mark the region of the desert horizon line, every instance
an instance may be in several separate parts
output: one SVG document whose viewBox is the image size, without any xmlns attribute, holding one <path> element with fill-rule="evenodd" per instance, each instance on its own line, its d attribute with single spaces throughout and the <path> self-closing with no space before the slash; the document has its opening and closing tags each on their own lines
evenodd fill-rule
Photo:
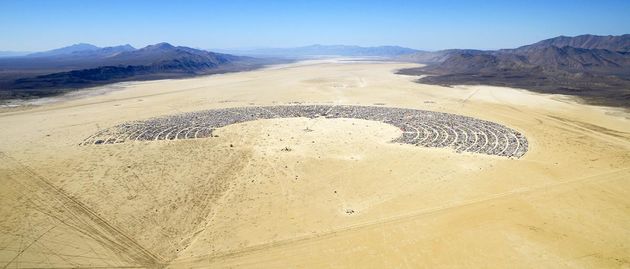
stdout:
<svg viewBox="0 0 630 269">
<path fill-rule="evenodd" d="M 69 42 L 65 45 L 60 47 L 54 47 L 41 50 L 22 50 L 0 49 L 0 52 L 30 53 L 41 52 L 79 45 L 88 45 L 100 48 L 107 48 L 125 46 L 130 46 L 135 49 L 139 49 L 154 45 L 167 44 L 177 47 L 187 47 L 201 50 L 212 51 L 241 51 L 267 49 L 287 49 L 313 47 L 320 46 L 329 47 L 340 46 L 366 48 L 395 47 L 410 49 L 420 51 L 432 52 L 445 50 L 458 49 L 466 49 L 486 51 L 517 48 L 531 43 L 519 45 L 515 47 L 474 48 L 464 47 L 425 48 L 420 48 L 411 46 L 399 45 L 395 43 L 375 45 L 367 45 L 351 43 L 328 43 L 320 42 L 308 43 L 300 45 L 290 46 L 257 46 L 235 47 L 204 47 L 192 45 L 180 44 L 176 42 L 166 40 L 144 45 L 133 45 L 130 43 L 122 43 L 111 45 L 102 45 L 95 42 L 77 41 L 79 42 Z M 533 41 L 532 43 L 549 39 L 568 37 L 566 38 L 585 36 L 610 37 L 630 35 L 630 34 L 609 34 L 605 35 L 585 33 L 584 34 L 574 35 L 559 35 Z"/>
</svg>

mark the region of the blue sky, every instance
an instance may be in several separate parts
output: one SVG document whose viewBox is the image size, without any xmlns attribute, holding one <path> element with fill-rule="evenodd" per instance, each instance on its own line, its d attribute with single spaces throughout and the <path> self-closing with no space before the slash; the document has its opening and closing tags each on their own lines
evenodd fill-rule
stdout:
<svg viewBox="0 0 630 269">
<path fill-rule="evenodd" d="M 174 44 L 207 49 L 216 48 L 288 47 L 315 44 L 347 44 L 367 46 L 384 45 L 397 45 L 420 49 L 472 48 L 481 49 L 510 48 L 561 35 L 598 34 L 602 35 L 630 33 L 630 0 L 620 1 L 536 1 L 358 1 L 239 1 L 143 1 L 139 0 L 75 1 L 56 0 L 52 1 L 0 0 L 0 50 L 27 51 L 44 50 L 81 42 L 91 43 L 102 47 L 128 43 L 137 47 L 164 41 Z"/>
</svg>

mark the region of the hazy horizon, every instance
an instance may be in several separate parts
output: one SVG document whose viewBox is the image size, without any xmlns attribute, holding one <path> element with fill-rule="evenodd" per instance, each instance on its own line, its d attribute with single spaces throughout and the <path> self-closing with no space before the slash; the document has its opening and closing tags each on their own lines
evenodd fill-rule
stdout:
<svg viewBox="0 0 630 269">
<path fill-rule="evenodd" d="M 512 48 L 561 35 L 574 36 L 583 34 L 614 35 L 630 33 L 630 1 L 556 1 L 552 3 L 541 1 L 529 1 L 525 3 L 506 3 L 499 1 L 471 1 L 425 2 L 391 1 L 384 3 L 373 1 L 322 1 L 315 3 L 280 1 L 242 1 L 214 2 L 190 1 L 185 4 L 162 1 L 116 1 L 98 2 L 64 1 L 32 1 L 0 1 L 0 34 L 6 38 L 0 39 L 0 51 L 43 51 L 80 43 L 88 43 L 103 47 L 129 44 L 137 48 L 161 42 L 204 49 L 241 49 L 298 47 L 316 44 L 335 45 L 381 46 L 386 45 L 399 46 L 422 50 L 434 50 L 456 48 L 483 49 Z"/>
</svg>

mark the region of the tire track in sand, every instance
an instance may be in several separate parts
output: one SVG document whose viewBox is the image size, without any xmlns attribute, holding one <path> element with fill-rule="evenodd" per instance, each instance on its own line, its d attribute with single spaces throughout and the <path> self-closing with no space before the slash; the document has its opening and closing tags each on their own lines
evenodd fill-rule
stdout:
<svg viewBox="0 0 630 269">
<path fill-rule="evenodd" d="M 161 258 L 147 250 L 132 238 L 100 216 L 94 211 L 81 202 L 53 184 L 48 180 L 17 160 L 0 151 L 0 160 L 9 167 L 8 172 L 18 177 L 22 176 L 23 181 L 13 180 L 22 191 L 25 196 L 40 208 L 49 210 L 46 212 L 42 212 L 94 240 L 117 255 L 136 265 L 154 268 L 160 268 L 166 266 Z"/>
</svg>

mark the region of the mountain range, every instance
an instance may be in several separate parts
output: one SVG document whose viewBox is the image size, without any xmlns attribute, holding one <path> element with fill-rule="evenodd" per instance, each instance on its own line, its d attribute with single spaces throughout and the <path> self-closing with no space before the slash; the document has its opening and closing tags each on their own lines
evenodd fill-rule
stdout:
<svg viewBox="0 0 630 269">
<path fill-rule="evenodd" d="M 248 70 L 275 62 L 268 59 L 263 60 L 252 58 L 212 52 L 164 43 L 159 43 L 136 49 L 128 45 L 101 48 L 88 44 L 76 44 L 68 47 L 42 52 L 29 54 L 25 56 L 0 59 L 0 99 L 38 97 L 54 95 L 74 89 L 106 84 L 119 81 L 176 78 Z"/>
<path fill-rule="evenodd" d="M 288 62 L 298 58 L 330 56 L 372 57 L 383 57 L 388 58 L 418 52 L 417 50 L 395 46 L 366 47 L 339 45 L 316 45 L 293 48 L 229 51 L 243 56 L 208 51 L 163 43 L 156 44 L 137 49 L 129 45 L 102 47 L 84 43 L 80 43 L 65 47 L 42 52 L 31 53 L 23 56 L 0 58 L 0 99 L 39 97 L 55 95 L 75 89 L 122 81 L 185 77 L 189 76 L 248 70 L 273 63 Z M 257 56 L 255 58 L 245 55 Z"/>
<path fill-rule="evenodd" d="M 630 51 L 630 34 L 624 34 L 626 35 L 612 36 L 582 35 L 573 37 L 561 36 L 544 40 L 533 44 L 520 47 L 515 50 L 523 51 L 547 47 L 553 46 L 556 47 L 571 47 L 587 49 L 602 49 L 614 51 Z"/>
<path fill-rule="evenodd" d="M 216 50 L 223 52 L 238 55 L 261 57 L 278 57 L 301 58 L 306 58 L 328 56 L 363 57 L 393 57 L 415 53 L 420 51 L 414 49 L 397 46 L 385 46 L 367 47 L 343 45 L 322 45 L 316 44 L 316 45 L 288 48 L 266 48 L 243 50 Z"/>
<path fill-rule="evenodd" d="M 328 56 L 366 57 L 407 62 L 424 63 L 422 67 L 399 70 L 400 74 L 423 75 L 417 82 L 441 85 L 489 85 L 521 88 L 546 93 L 557 93 L 578 96 L 591 103 L 624 107 L 630 107 L 630 34 L 616 36 L 583 35 L 574 37 L 560 36 L 517 48 L 493 50 L 453 49 L 428 52 L 396 46 L 365 47 L 341 45 L 316 45 L 292 48 L 282 48 L 221 51 L 233 54 L 220 53 L 163 43 L 154 44 L 138 49 L 128 45 L 101 47 L 83 43 L 43 52 L 32 53 L 17 57 L 0 57 L 0 99 L 49 96 L 75 89 L 121 81 L 185 77 L 248 70 L 269 64 L 290 61 L 294 59 Z"/>
<path fill-rule="evenodd" d="M 69 46 L 57 49 L 41 52 L 31 53 L 25 56 L 30 57 L 47 57 L 62 56 L 60 57 L 74 56 L 78 57 L 85 56 L 94 56 L 103 57 L 112 56 L 118 53 L 135 50 L 135 48 L 127 44 L 119 46 L 101 48 L 90 44 L 80 43 Z"/>
<path fill-rule="evenodd" d="M 547 93 L 557 93 L 578 96 L 591 103 L 626 107 L 630 106 L 630 35 L 612 36 L 583 35 L 574 37 L 560 36 L 517 48 L 491 51 L 469 50 L 454 50 L 431 52 L 420 52 L 399 57 L 400 60 L 418 62 L 428 64 L 423 67 L 400 70 L 398 73 L 412 75 L 429 75 L 419 79 L 420 83 L 444 85 L 489 85 L 515 87 Z"/>
</svg>

